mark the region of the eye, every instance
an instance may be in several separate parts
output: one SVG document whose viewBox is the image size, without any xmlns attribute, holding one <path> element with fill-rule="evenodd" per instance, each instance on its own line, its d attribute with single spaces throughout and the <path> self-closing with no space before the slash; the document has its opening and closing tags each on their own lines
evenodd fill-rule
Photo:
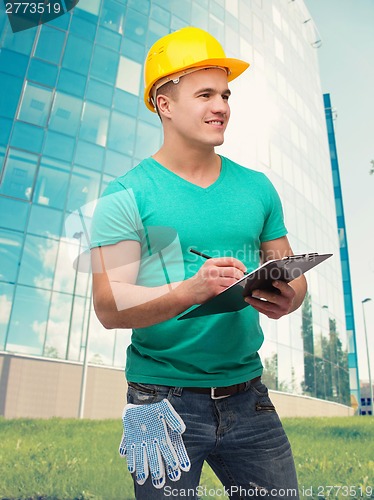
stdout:
<svg viewBox="0 0 374 500">
<path fill-rule="evenodd" d="M 222 95 L 222 99 L 228 101 L 230 96 L 226 94 L 224 95 Z"/>
<path fill-rule="evenodd" d="M 209 93 L 205 93 L 203 94 L 202 94 L 198 97 L 209 98 L 210 96 L 210 94 Z"/>
</svg>

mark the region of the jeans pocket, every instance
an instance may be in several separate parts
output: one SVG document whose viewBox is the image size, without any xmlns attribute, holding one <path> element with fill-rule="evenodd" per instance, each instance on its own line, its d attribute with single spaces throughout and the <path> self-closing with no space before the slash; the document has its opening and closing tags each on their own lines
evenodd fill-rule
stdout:
<svg viewBox="0 0 374 500">
<path fill-rule="evenodd" d="M 168 391 L 162 391 L 158 386 L 136 383 L 132 382 L 128 382 L 127 403 L 136 404 L 134 405 L 150 404 L 159 402 L 163 399 L 168 396 Z"/>
<path fill-rule="evenodd" d="M 276 410 L 270 398 L 268 393 L 268 389 L 265 384 L 263 384 L 261 380 L 258 380 L 252 384 L 251 384 L 250 388 L 256 396 L 255 411 L 258 412 L 275 412 Z"/>
</svg>

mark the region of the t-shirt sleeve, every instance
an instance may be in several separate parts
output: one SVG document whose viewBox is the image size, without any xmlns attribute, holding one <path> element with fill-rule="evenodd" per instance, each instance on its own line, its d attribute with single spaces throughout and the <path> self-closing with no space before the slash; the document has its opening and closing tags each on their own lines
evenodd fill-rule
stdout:
<svg viewBox="0 0 374 500">
<path fill-rule="evenodd" d="M 128 240 L 141 241 L 141 236 L 142 223 L 140 215 L 133 190 L 125 187 L 118 180 L 114 180 L 108 187 L 98 201 L 94 212 L 91 227 L 91 235 L 90 248 L 115 244 L 121 241 Z"/>
<path fill-rule="evenodd" d="M 285 236 L 288 232 L 284 222 L 284 217 L 282 205 L 279 195 L 275 188 L 269 179 L 264 174 L 264 197 L 266 209 L 265 210 L 265 217 L 263 229 L 260 236 L 260 241 L 263 242 L 270 241 Z"/>
</svg>

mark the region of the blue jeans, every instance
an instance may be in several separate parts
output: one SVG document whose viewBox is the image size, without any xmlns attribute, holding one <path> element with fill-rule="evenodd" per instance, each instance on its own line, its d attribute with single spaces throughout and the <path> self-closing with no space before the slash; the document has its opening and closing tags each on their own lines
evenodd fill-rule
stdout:
<svg viewBox="0 0 374 500">
<path fill-rule="evenodd" d="M 247 382 L 245 391 L 222 399 L 214 400 L 207 394 L 195 393 L 182 388 L 129 383 L 128 392 L 128 403 L 137 404 L 148 404 L 155 403 L 167 398 L 183 420 L 186 426 L 183 438 L 192 465 L 189 472 L 183 472 L 179 481 L 173 482 L 168 479 L 163 489 L 156 489 L 149 479 L 141 486 L 134 482 L 136 500 L 153 500 L 171 498 L 185 498 L 192 499 L 213 497 L 214 493 L 199 483 L 204 460 L 209 464 L 223 485 L 216 493 L 216 497 L 223 497 L 224 491 L 230 499 L 267 498 L 282 500 L 299 498 L 296 474 L 290 445 L 274 407 L 269 397 L 267 388 L 259 379 L 254 382 Z"/>
</svg>

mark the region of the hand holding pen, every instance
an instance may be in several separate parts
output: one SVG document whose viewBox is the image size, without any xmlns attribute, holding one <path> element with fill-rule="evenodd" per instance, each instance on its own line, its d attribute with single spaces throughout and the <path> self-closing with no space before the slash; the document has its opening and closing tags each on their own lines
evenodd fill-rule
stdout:
<svg viewBox="0 0 374 500">
<path fill-rule="evenodd" d="M 192 248 L 191 248 L 188 250 L 192 253 L 202 257 L 202 258 L 207 259 L 211 259 L 212 257 L 208 255 L 198 251 Z M 246 271 L 244 271 L 244 275 L 246 275 L 249 273 Z"/>
</svg>

